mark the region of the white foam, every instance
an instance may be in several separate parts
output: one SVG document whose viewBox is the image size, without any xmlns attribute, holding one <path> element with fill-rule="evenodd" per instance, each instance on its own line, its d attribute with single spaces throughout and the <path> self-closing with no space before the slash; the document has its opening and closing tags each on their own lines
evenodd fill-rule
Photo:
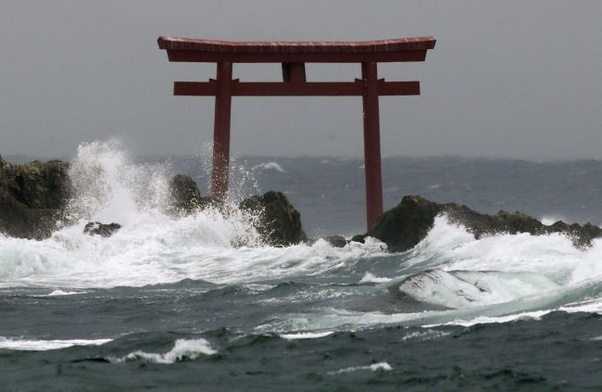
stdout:
<svg viewBox="0 0 602 392">
<path fill-rule="evenodd" d="M 392 367 L 386 362 L 381 362 L 375 364 L 364 366 L 350 367 L 343 369 L 337 370 L 339 371 L 328 372 L 328 374 L 333 375 L 348 373 L 359 371 L 366 371 L 364 370 L 373 371 L 391 371 Z"/>
<path fill-rule="evenodd" d="M 48 294 L 48 296 L 61 296 L 76 295 L 85 293 L 86 292 L 80 291 L 66 291 L 59 289 L 57 289 Z"/>
<path fill-rule="evenodd" d="M 461 319 L 456 319 L 452 321 L 442 323 L 422 325 L 427 328 L 450 325 L 469 327 L 480 324 L 506 323 L 518 320 L 538 320 L 545 315 L 553 311 L 554 310 L 541 310 L 543 311 L 523 312 L 507 315 L 494 317 L 482 316 L 475 317 L 467 320 Z"/>
<path fill-rule="evenodd" d="M 279 336 L 284 339 L 289 340 L 315 339 L 325 337 L 330 335 L 334 333 L 333 331 L 326 331 L 322 332 L 302 332 L 287 334 L 280 334 Z"/>
<path fill-rule="evenodd" d="M 403 337 L 399 340 L 403 342 L 416 340 L 421 341 L 427 341 L 436 339 L 450 335 L 450 332 L 439 331 L 430 329 L 427 329 L 423 331 L 415 331 L 409 334 L 403 336 Z"/>
<path fill-rule="evenodd" d="M 580 312 L 595 313 L 602 314 L 602 300 L 598 298 L 599 299 L 594 299 L 586 300 L 568 304 L 559 308 L 560 311 L 564 311 L 568 313 L 576 313 Z"/>
<path fill-rule="evenodd" d="M 115 234 L 109 238 L 83 235 L 83 223 L 63 229 L 45 241 L 31 241 L 9 238 L 0 240 L 0 287 L 10 287 L 22 285 L 42 285 L 52 287 L 69 287 L 73 290 L 95 287 L 135 286 L 176 282 L 185 279 L 197 279 L 222 284 L 248 283 L 260 280 L 301 275 L 318 275 L 356 262 L 363 257 L 382 254 L 379 243 L 369 241 L 365 244 L 354 243 L 342 248 L 335 248 L 321 241 L 311 246 L 301 245 L 284 248 L 276 248 L 252 245 L 258 240 L 258 234 L 248 223 L 231 215 L 227 218 L 216 212 L 204 211 L 195 215 L 173 220 L 158 214 L 137 225 L 125 225 Z M 242 239 L 251 245 L 234 248 L 231 243 Z"/>
<path fill-rule="evenodd" d="M 217 350 L 215 350 L 207 340 L 200 338 L 198 339 L 180 339 L 176 340 L 173 349 L 168 352 L 163 354 L 155 353 L 149 353 L 142 351 L 133 352 L 122 358 L 115 361 L 118 362 L 122 362 L 141 361 L 162 364 L 172 364 L 179 361 L 188 360 L 194 360 L 203 354 L 208 356 L 217 354 Z"/>
<path fill-rule="evenodd" d="M 377 277 L 371 273 L 370 272 L 366 272 L 362 278 L 359 283 L 385 283 L 389 282 L 393 279 L 391 278 L 381 277 Z"/>
<path fill-rule="evenodd" d="M 535 273 L 566 287 L 580 284 L 586 281 L 600 281 L 602 277 L 602 264 L 598 262 L 602 256 L 602 242 L 599 238 L 592 242 L 592 246 L 586 249 L 576 249 L 570 239 L 561 234 L 534 236 L 527 234 L 486 236 L 478 240 L 463 227 L 450 224 L 445 216 L 440 216 L 435 219 L 435 225 L 424 240 L 409 253 L 411 257 L 407 264 L 408 268 L 418 271 L 434 268 L 438 268 L 448 271 L 490 271 Z"/>
<path fill-rule="evenodd" d="M 82 339 L 66 340 L 31 340 L 11 339 L 0 337 L 0 349 L 4 349 L 26 351 L 41 351 L 61 349 L 76 346 L 101 345 L 112 341 L 112 339 L 104 339 L 86 340 Z"/>
<path fill-rule="evenodd" d="M 265 162 L 267 163 L 262 163 L 255 166 L 253 167 L 255 168 L 265 170 L 270 170 L 282 173 L 285 173 L 285 169 L 284 171 L 281 166 L 276 162 Z"/>
<path fill-rule="evenodd" d="M 164 213 L 167 197 L 167 168 L 151 165 L 138 165 L 133 163 L 118 141 L 112 140 L 108 142 L 96 142 L 80 145 L 76 159 L 69 165 L 75 196 L 69 207 L 70 216 L 77 223 L 55 232 L 51 238 L 43 241 L 32 241 L 0 237 L 0 287 L 36 285 L 77 289 L 92 287 L 136 286 L 176 282 L 185 279 L 200 279 L 217 283 L 235 284 L 296 275 L 315 275 L 339 268 L 362 257 L 369 257 L 382 253 L 383 243 L 369 239 L 363 244 L 353 243 L 340 250 L 320 240 L 311 246 L 302 245 L 285 248 L 260 247 L 258 234 L 252 225 L 253 217 L 233 207 L 226 214 L 209 209 L 190 216 L 175 219 Z M 109 238 L 83 235 L 83 227 L 88 220 L 120 223 L 122 228 Z M 234 248 L 233 243 L 247 245 Z"/>
<path fill-rule="evenodd" d="M 553 290 L 557 290 L 560 286 L 544 276 L 533 273 L 527 273 L 488 271 L 454 271 L 448 272 L 441 270 L 429 270 L 405 279 L 399 286 L 400 291 L 419 301 L 440 305 L 450 308 L 459 308 L 485 306 L 502 303 L 534 295 L 540 295 Z"/>
</svg>

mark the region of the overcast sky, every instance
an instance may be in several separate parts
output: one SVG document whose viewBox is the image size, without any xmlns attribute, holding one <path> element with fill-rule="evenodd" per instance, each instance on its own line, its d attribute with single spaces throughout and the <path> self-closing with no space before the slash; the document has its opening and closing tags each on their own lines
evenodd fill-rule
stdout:
<svg viewBox="0 0 602 392">
<path fill-rule="evenodd" d="M 389 80 L 421 80 L 422 96 L 381 98 L 381 147 L 384 156 L 436 156 L 440 155 L 540 159 L 602 158 L 602 0 L 420 0 L 311 0 L 295 1 L 273 0 L 234 1 L 222 0 L 129 0 L 125 1 L 41 0 L 0 0 L 0 155 L 73 156 L 79 143 L 119 136 L 135 154 L 194 154 L 204 150 L 212 138 L 213 98 L 172 96 L 172 83 L 176 80 L 206 80 L 215 76 L 214 65 L 168 63 L 166 53 L 158 49 L 157 38 L 162 35 L 229 40 L 365 40 L 432 35 L 438 40 L 424 63 L 395 63 L 380 66 L 378 75 Z M 232 149 L 237 155 L 312 156 L 362 156 L 362 103 L 359 97 L 298 98 L 238 98 L 233 99 Z M 359 65 L 307 65 L 308 81 L 352 80 L 360 75 Z M 278 64 L 235 66 L 234 73 L 243 80 L 276 80 L 281 76 Z"/>
</svg>

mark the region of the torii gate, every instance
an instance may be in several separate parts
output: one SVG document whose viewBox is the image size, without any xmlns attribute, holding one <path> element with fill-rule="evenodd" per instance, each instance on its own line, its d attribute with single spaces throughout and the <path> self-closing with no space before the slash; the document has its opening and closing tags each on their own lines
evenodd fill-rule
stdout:
<svg viewBox="0 0 602 392">
<path fill-rule="evenodd" d="M 230 136 L 231 102 L 233 96 L 363 96 L 364 147 L 367 223 L 368 229 L 374 225 L 383 211 L 380 141 L 379 97 L 397 95 L 420 95 L 419 81 L 386 82 L 377 76 L 377 62 L 402 62 L 425 61 L 427 49 L 433 49 L 436 41 L 433 37 L 404 38 L 375 41 L 349 42 L 237 42 L 165 37 L 158 37 L 159 48 L 167 51 L 169 61 L 182 62 L 212 62 L 217 64 L 217 77 L 206 82 L 174 82 L 174 96 L 215 96 L 214 141 L 213 145 L 212 196 L 221 199 L 226 197 L 228 186 L 230 151 Z M 305 63 L 361 63 L 362 78 L 349 82 L 306 82 Z M 282 63 L 283 82 L 242 82 L 232 79 L 233 63 Z"/>
</svg>

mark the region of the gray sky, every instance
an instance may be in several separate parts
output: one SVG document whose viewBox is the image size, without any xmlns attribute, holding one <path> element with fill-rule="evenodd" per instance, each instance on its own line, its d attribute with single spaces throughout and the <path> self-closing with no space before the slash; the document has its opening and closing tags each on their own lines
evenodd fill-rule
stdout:
<svg viewBox="0 0 602 392">
<path fill-rule="evenodd" d="M 155 41 L 161 35 L 230 40 L 365 40 L 430 35 L 437 39 L 436 48 L 428 53 L 426 63 L 381 65 L 378 75 L 389 80 L 421 80 L 422 96 L 381 98 L 381 138 L 383 155 L 497 157 L 540 159 L 602 158 L 602 0 L 421 0 L 340 0 L 166 1 L 2 0 L 0 18 L 0 155 L 23 154 L 49 157 L 73 155 L 81 142 L 122 137 L 128 149 L 137 154 L 194 154 L 204 150 L 212 138 L 213 98 L 171 96 L 174 80 L 205 80 L 215 76 L 214 65 L 169 63 Z M 231 149 L 239 155 L 334 156 L 362 156 L 361 100 L 357 97 L 331 98 L 234 98 Z M 308 80 L 352 80 L 360 74 L 359 65 L 308 65 Z M 276 80 L 281 76 L 278 64 L 234 66 L 235 76 L 245 80 Z"/>
</svg>

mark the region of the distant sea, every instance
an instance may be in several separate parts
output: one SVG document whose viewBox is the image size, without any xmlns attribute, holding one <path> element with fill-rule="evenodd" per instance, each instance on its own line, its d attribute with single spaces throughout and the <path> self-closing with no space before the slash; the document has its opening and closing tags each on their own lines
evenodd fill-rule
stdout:
<svg viewBox="0 0 602 392">
<path fill-rule="evenodd" d="M 206 157 L 176 157 L 133 158 L 116 142 L 81 144 L 71 166 L 75 193 L 69 209 L 76 224 L 57 230 L 51 238 L 39 242 L 0 236 L 0 390 L 5 391 L 280 391 L 458 390 L 593 391 L 602 390 L 602 241 L 596 239 L 590 248 L 577 250 L 565 236 L 498 235 L 476 239 L 463 228 L 438 217 L 429 235 L 413 249 L 403 253 L 388 253 L 376 239 L 335 249 L 321 239 L 312 244 L 280 248 L 266 247 L 241 212 L 226 215 L 210 210 L 177 219 L 164 214 L 168 178 L 175 173 L 190 174 L 207 195 L 208 166 Z M 396 206 L 404 195 L 417 194 L 437 202 L 457 202 L 483 213 L 522 211 L 551 225 L 555 220 L 602 225 L 602 161 L 541 162 L 489 159 L 395 157 L 383 159 L 385 210 Z M 365 232 L 364 176 L 362 159 L 245 157 L 232 161 L 231 202 L 271 190 L 283 191 L 300 213 L 309 237 L 340 234 L 348 237 Z M 110 238 L 84 236 L 83 225 L 90 220 L 121 223 L 122 228 Z"/>
</svg>

